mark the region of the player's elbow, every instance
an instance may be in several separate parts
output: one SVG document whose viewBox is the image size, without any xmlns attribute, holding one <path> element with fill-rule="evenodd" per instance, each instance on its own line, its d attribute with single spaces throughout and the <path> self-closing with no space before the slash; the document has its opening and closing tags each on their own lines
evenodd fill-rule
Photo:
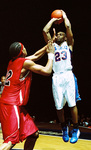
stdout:
<svg viewBox="0 0 91 150">
<path fill-rule="evenodd" d="M 47 31 L 45 27 L 44 27 L 42 32 L 43 32 L 44 35 Z"/>
<path fill-rule="evenodd" d="M 48 43 L 48 40 L 47 33 L 44 29 L 43 34 L 43 36 L 46 43 Z"/>
<path fill-rule="evenodd" d="M 46 71 L 48 72 L 43 72 L 43 75 L 46 76 L 50 76 L 52 71 Z"/>
<path fill-rule="evenodd" d="M 45 69 L 41 71 L 41 74 L 45 76 L 50 76 L 52 72 L 52 69 Z"/>
<path fill-rule="evenodd" d="M 44 39 L 46 37 L 47 33 L 46 29 L 43 29 L 42 34 L 43 32 Z"/>
<path fill-rule="evenodd" d="M 48 72 L 44 75 L 46 76 L 50 76 L 52 71 Z"/>
</svg>

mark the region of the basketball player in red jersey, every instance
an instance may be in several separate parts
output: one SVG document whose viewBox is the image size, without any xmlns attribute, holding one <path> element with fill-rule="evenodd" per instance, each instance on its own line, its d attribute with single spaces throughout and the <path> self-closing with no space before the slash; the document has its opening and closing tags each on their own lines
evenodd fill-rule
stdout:
<svg viewBox="0 0 91 150">
<path fill-rule="evenodd" d="M 52 66 L 54 54 L 54 46 L 53 48 L 52 43 L 51 40 L 48 44 L 38 51 L 33 55 L 26 57 L 27 56 L 27 52 L 23 44 L 18 42 L 15 42 L 10 46 L 9 51 L 10 55 L 12 59 L 10 60 L 8 65 L 7 70 L 5 85 L 2 95 L 2 97 L 0 99 L 0 114 L 2 129 L 3 137 L 4 141 L 2 145 L 0 146 L 0 150 L 9 150 L 17 143 L 21 142 L 26 139 L 24 146 L 24 150 L 33 150 L 36 140 L 38 136 L 38 129 L 34 123 L 32 119 L 23 106 L 27 104 L 28 100 L 31 82 L 32 74 L 32 72 L 47 76 L 48 75 L 50 75 L 52 70 Z M 48 60 L 46 66 L 39 65 L 34 62 L 35 61 L 42 57 L 44 53 L 48 52 Z"/>
</svg>

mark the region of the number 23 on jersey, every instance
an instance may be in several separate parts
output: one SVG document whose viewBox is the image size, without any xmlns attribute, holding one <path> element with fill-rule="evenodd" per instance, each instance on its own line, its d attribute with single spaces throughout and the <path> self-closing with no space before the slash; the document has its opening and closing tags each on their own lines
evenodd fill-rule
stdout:
<svg viewBox="0 0 91 150">
<path fill-rule="evenodd" d="M 60 52 L 56 52 L 55 55 L 55 59 L 56 63 L 57 61 L 61 61 L 61 59 L 64 60 L 68 59 L 67 58 L 67 52 L 66 51 L 62 51 L 60 54 Z"/>
</svg>

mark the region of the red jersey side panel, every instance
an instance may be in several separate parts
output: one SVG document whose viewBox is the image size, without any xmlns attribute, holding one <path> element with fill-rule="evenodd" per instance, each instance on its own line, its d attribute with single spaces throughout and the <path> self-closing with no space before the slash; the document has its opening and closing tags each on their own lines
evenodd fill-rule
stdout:
<svg viewBox="0 0 91 150">
<path fill-rule="evenodd" d="M 24 78 L 20 79 L 18 78 L 20 78 L 21 70 L 25 60 L 27 59 L 24 58 L 19 58 L 13 61 L 11 60 L 8 65 L 6 77 L 5 87 L 4 88 L 1 99 L 0 98 L 0 102 L 7 104 L 16 105 L 26 105 L 28 100 L 30 88 L 31 82 L 32 73 L 31 71 L 27 72 L 26 76 Z"/>
</svg>

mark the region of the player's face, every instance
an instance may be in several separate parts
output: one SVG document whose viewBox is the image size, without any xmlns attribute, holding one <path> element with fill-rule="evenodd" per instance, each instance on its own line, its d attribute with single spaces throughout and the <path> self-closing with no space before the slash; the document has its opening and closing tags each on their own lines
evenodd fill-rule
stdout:
<svg viewBox="0 0 91 150">
<path fill-rule="evenodd" d="M 23 47 L 23 50 L 22 50 L 25 57 L 27 56 L 27 52 L 25 47 Z"/>
<path fill-rule="evenodd" d="M 66 36 L 64 32 L 59 32 L 58 31 L 57 36 L 56 42 L 59 44 L 61 44 L 63 41 L 64 43 L 65 37 Z"/>
</svg>

